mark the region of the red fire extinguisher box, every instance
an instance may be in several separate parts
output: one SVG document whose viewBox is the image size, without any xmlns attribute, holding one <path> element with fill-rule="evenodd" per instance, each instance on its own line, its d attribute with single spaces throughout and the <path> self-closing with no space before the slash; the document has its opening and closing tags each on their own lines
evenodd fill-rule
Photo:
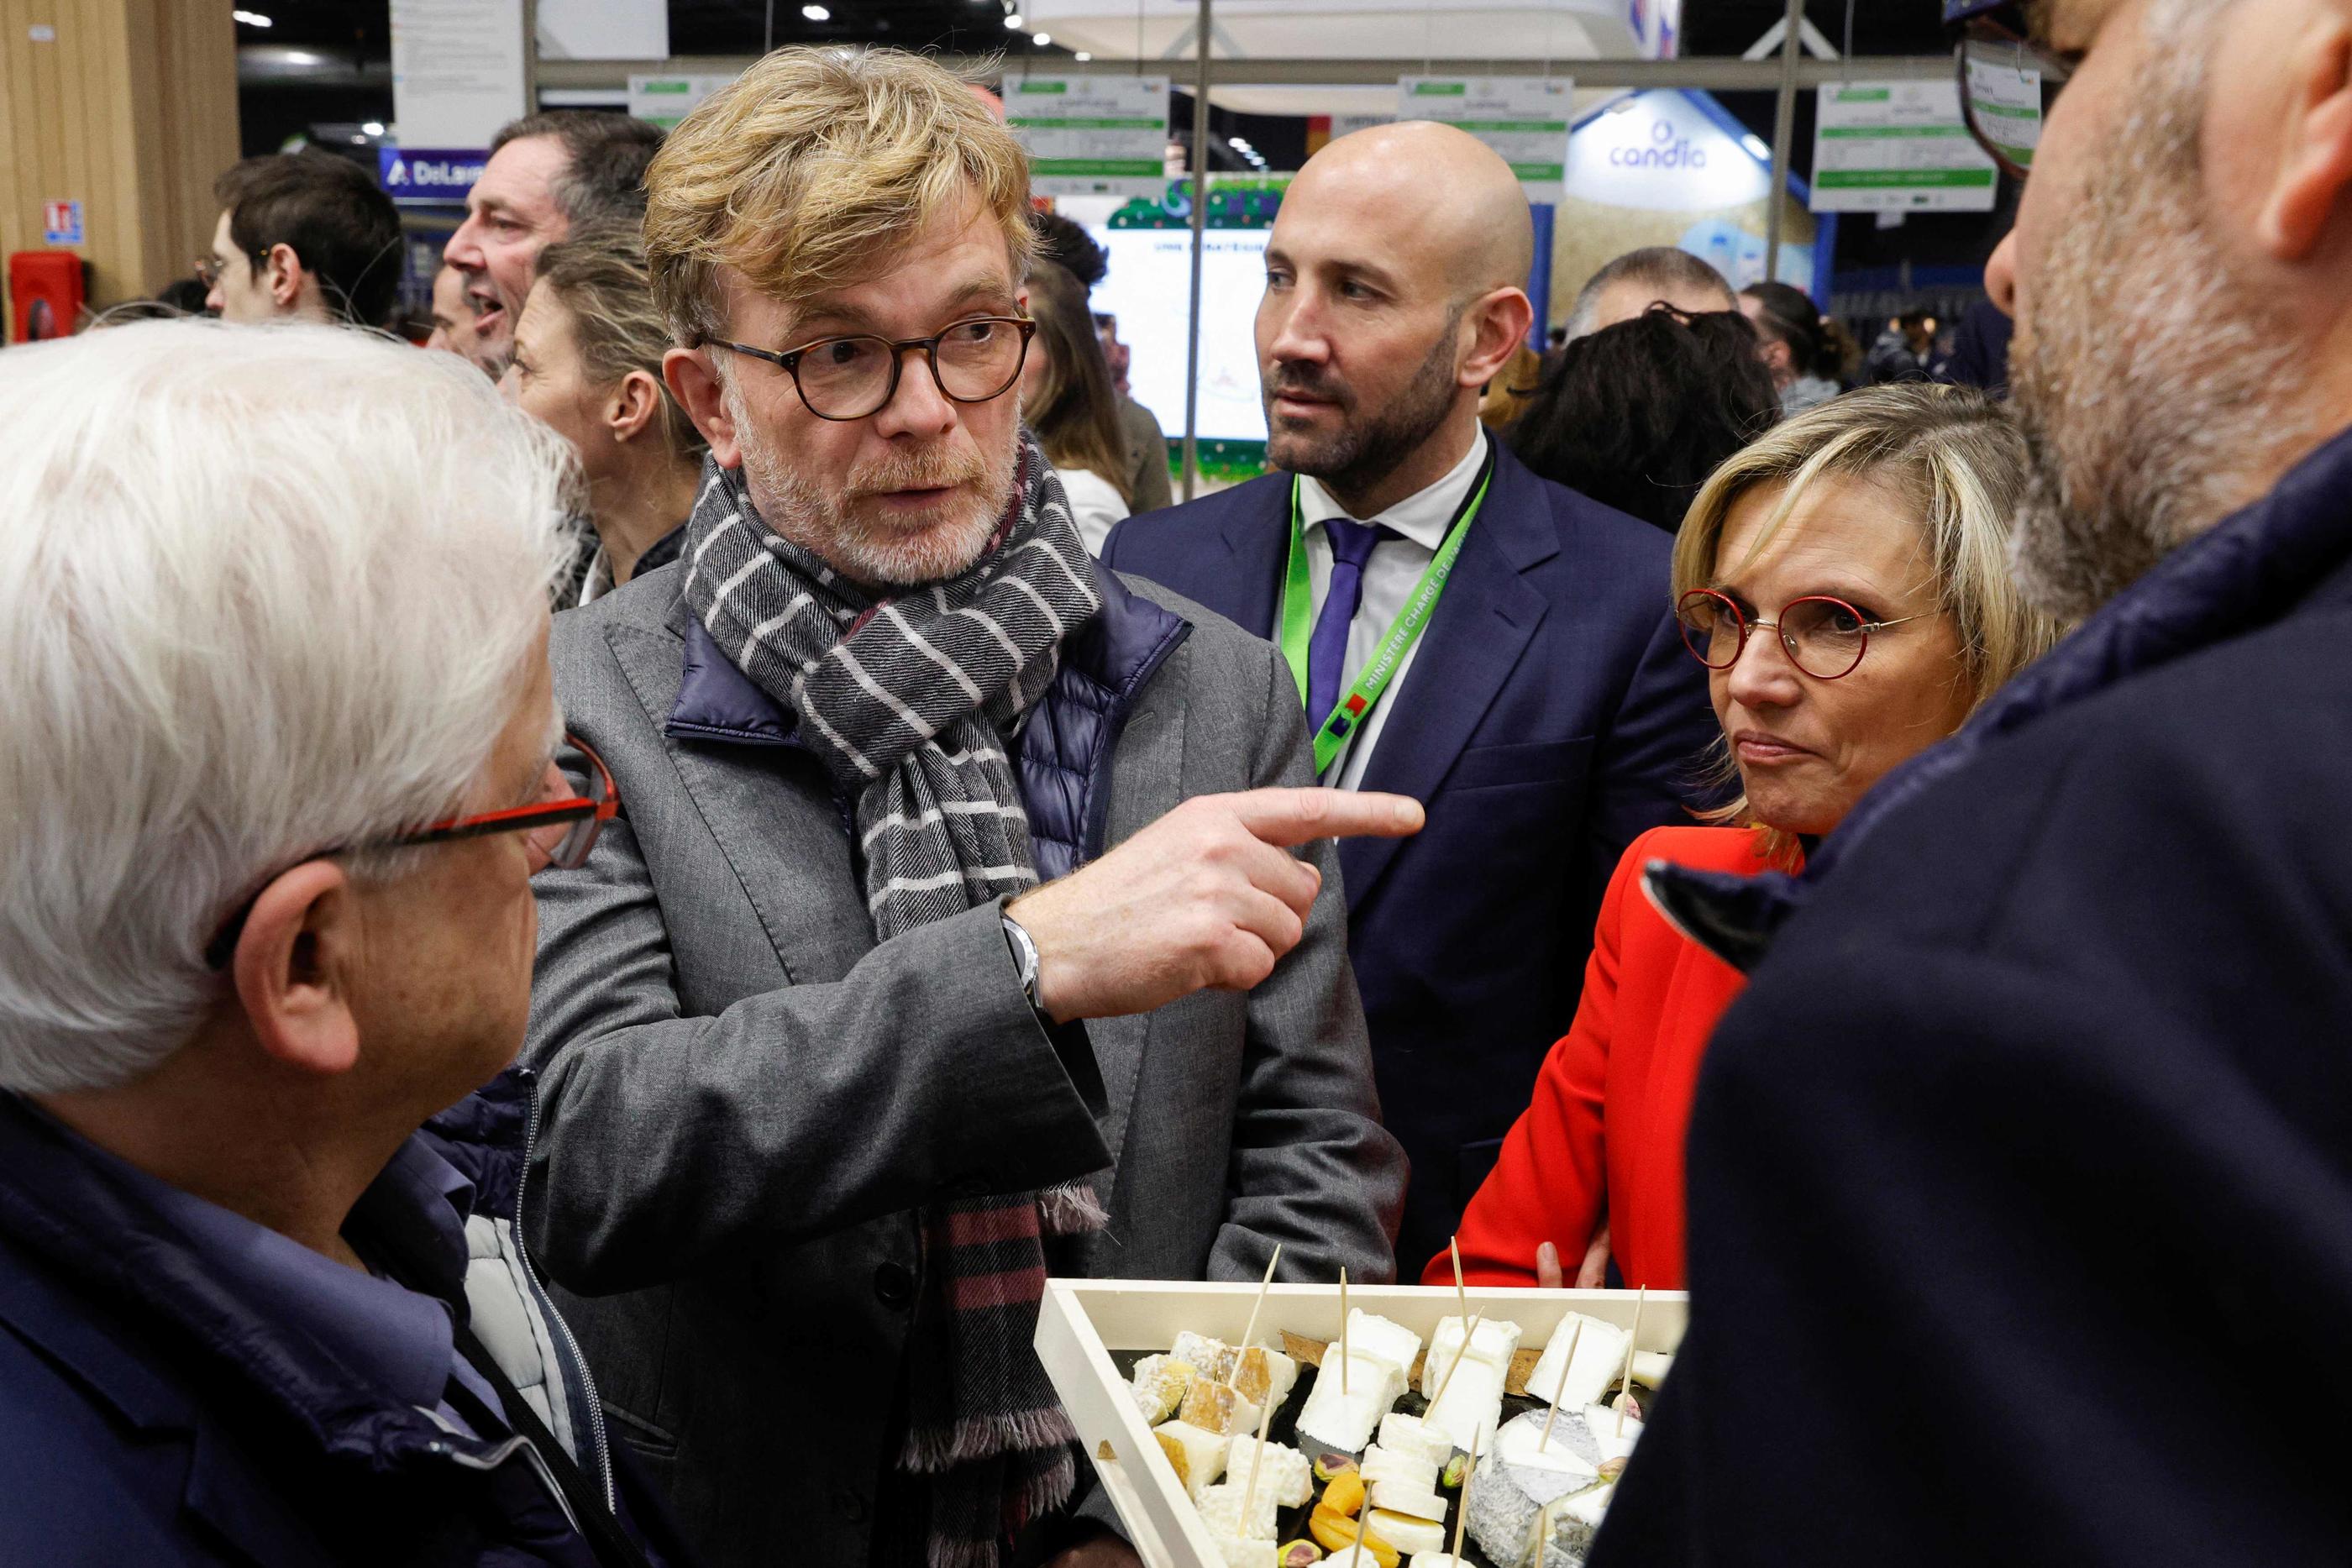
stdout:
<svg viewBox="0 0 2352 1568">
<path fill-rule="evenodd" d="M 85 262 L 79 254 L 63 250 L 12 252 L 7 258 L 9 309 L 8 341 L 16 342 L 67 336 L 75 329 L 81 318 L 85 300 Z"/>
</svg>

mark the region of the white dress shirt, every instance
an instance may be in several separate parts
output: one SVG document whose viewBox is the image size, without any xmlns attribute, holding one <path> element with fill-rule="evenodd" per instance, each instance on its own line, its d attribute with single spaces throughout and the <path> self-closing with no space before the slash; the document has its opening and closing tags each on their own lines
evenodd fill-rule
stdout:
<svg viewBox="0 0 2352 1568">
<path fill-rule="evenodd" d="M 1386 527 L 1402 537 L 1378 544 L 1363 573 L 1361 601 L 1350 627 L 1340 687 L 1342 698 L 1374 656 L 1443 543 L 1450 523 L 1469 495 L 1486 455 L 1487 436 L 1482 428 L 1463 459 L 1438 481 L 1373 517 L 1352 520 Z M 1344 742 L 1327 781 L 1347 789 L 1357 789 L 1391 713 L 1404 699 L 1410 672 L 1429 631 L 1424 627 L 1423 639 L 1408 651 L 1367 720 Z M 1298 491 L 1315 616 L 1318 616 L 1328 594 L 1334 559 L 1328 536 L 1320 524 L 1333 517 L 1347 519 L 1350 515 L 1311 476 L 1300 476 Z M 1318 728 L 1328 714 L 1308 714 L 1309 728 Z"/>
</svg>

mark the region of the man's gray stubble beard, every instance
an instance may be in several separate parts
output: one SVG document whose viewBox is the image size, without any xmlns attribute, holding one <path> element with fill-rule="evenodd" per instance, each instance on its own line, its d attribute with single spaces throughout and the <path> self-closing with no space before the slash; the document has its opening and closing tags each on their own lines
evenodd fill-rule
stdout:
<svg viewBox="0 0 2352 1568">
<path fill-rule="evenodd" d="M 843 497 L 827 495 L 793 468 L 767 442 L 763 429 L 751 419 L 730 380 L 721 384 L 729 413 L 735 426 L 741 466 L 760 502 L 762 518 L 779 536 L 856 582 L 885 589 L 905 589 L 947 580 L 970 569 L 980 559 L 1011 502 L 1019 467 L 1019 427 L 1012 427 L 990 483 L 970 504 L 971 516 L 927 540 L 876 540 L 852 527 Z"/>
<path fill-rule="evenodd" d="M 2246 500 L 2247 475 L 2270 472 L 2313 434 L 2279 392 L 2293 385 L 2303 350 L 2289 322 L 2239 281 L 2203 211 L 2200 153 L 2207 57 L 2193 30 L 2210 10 L 2191 0 L 2148 19 L 2152 80 L 2136 86 L 2133 107 L 2107 144 L 2116 153 L 2088 176 L 2080 212 L 2053 236 L 2032 292 L 2012 371 L 2012 406 L 2029 449 L 2029 469 L 2011 541 L 2011 567 L 2022 591 L 2042 609 L 2066 621 L 2085 616 Z"/>
</svg>

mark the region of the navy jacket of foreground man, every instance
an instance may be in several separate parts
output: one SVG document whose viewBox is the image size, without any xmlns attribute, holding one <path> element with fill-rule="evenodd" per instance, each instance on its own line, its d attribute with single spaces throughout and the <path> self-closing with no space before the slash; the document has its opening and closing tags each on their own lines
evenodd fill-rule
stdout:
<svg viewBox="0 0 2352 1568">
<path fill-rule="evenodd" d="M 1648 828 L 1690 819 L 1685 810 L 1715 732 L 1701 668 L 1684 649 L 1669 611 L 1667 535 L 1533 474 L 1497 442 L 1491 486 L 1405 677 L 1382 698 L 1391 710 L 1360 784 L 1422 800 L 1428 826 L 1412 841 L 1342 841 L 1339 856 L 1349 914 L 1349 949 L 1365 1005 L 1384 1118 L 1412 1162 L 1398 1258 L 1407 1278 L 1445 1244 L 1467 1199 L 1493 1166 L 1502 1138 L 1528 1103 L 1541 1059 L 1572 1020 L 1600 900 L 1625 845 Z M 1261 636 L 1275 637 L 1290 534 L 1292 478 L 1277 473 L 1171 510 L 1127 520 L 1107 540 L 1102 559 L 1198 601 Z"/>
<path fill-rule="evenodd" d="M 0 1095 L 0 1560 L 7 1564 L 370 1564 L 589 1568 L 600 1561 L 571 1525 L 562 1498 L 518 1438 L 451 1433 L 426 1410 L 394 1398 L 332 1346 L 272 1308 L 142 1196 L 149 1182 L 10 1095 Z M 616 1498 L 621 1518 L 660 1531 L 655 1503 L 612 1455 L 579 1353 L 519 1250 L 517 1215 L 531 1092 L 529 1074 L 517 1071 L 437 1119 L 415 1138 L 471 1186 L 465 1249 L 451 1255 L 420 1245 L 415 1223 L 369 1227 L 387 1181 L 362 1197 L 345 1233 L 365 1250 L 399 1253 L 402 1281 L 459 1307 L 510 1385 L 531 1394 L 593 1488 Z M 677 1568 L 680 1552 L 658 1532 L 646 1561 Z"/>
<path fill-rule="evenodd" d="M 1689 1127 L 1690 1333 L 1604 1529 L 1595 1564 L 1777 1563 L 2341 1564 L 2352 1559 L 2343 1413 L 2352 1402 L 2352 434 L 2307 457 L 2269 497 L 2168 558 L 1990 704 L 1962 737 L 1882 784 L 1898 799 L 1873 819 L 1787 927 L 1711 1042 Z"/>
</svg>

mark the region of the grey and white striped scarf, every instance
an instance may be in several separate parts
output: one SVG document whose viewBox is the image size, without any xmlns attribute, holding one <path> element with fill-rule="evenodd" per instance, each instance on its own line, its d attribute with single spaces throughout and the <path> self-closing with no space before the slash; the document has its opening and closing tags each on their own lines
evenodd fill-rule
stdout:
<svg viewBox="0 0 2352 1568">
<path fill-rule="evenodd" d="M 688 525 L 686 601 L 727 657 L 769 695 L 798 715 L 798 738 L 814 751 L 853 806 L 869 911 L 877 942 L 1034 885 L 1038 879 L 1010 748 L 1021 717 L 1053 681 L 1063 643 L 1102 603 L 1061 486 L 1036 444 L 1024 434 L 1018 494 L 982 559 L 953 580 L 877 600 L 777 534 L 758 517 L 738 473 L 708 464 L 702 495 Z M 1007 1194 L 936 1203 L 923 1216 L 925 1277 L 910 1338 L 909 1428 L 902 1468 L 928 1477 L 928 1559 L 933 1568 L 983 1568 L 1026 1520 L 1066 1500 L 1075 1482 L 1071 1427 L 1032 1348 L 1049 1235 L 1098 1228 L 1104 1217 L 1091 1187 L 1080 1181 L 1045 1194 Z"/>
</svg>

